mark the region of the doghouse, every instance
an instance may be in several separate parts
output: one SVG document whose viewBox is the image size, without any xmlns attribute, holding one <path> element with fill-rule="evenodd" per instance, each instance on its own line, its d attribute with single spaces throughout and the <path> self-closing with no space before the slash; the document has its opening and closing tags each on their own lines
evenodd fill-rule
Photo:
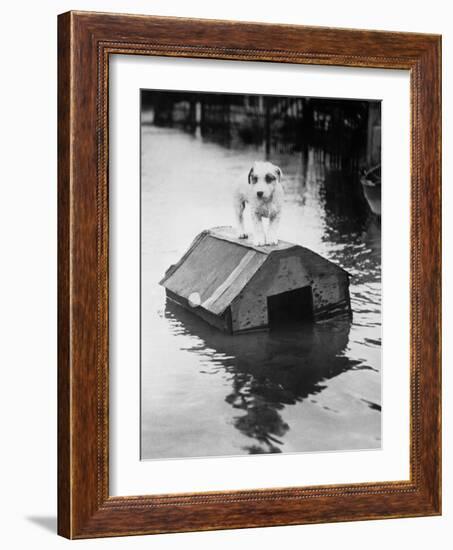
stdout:
<svg viewBox="0 0 453 550">
<path fill-rule="evenodd" d="M 247 240 L 236 239 L 233 228 L 221 227 L 204 231 L 196 237 L 190 247 L 177 264 L 170 266 L 160 284 L 166 288 L 167 297 L 223 331 L 234 333 L 278 327 L 287 322 L 316 321 L 342 314 L 350 315 L 349 276 L 347 271 L 310 250 L 301 246 L 282 241 L 276 246 L 255 247 Z"/>
</svg>

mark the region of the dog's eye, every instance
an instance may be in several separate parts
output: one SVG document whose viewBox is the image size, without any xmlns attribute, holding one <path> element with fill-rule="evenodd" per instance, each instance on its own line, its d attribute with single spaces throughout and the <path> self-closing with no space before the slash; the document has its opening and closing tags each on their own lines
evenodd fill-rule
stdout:
<svg viewBox="0 0 453 550">
<path fill-rule="evenodd" d="M 267 174 L 265 178 L 265 179 L 267 183 L 271 183 L 275 181 L 275 176 L 271 174 Z"/>
<path fill-rule="evenodd" d="M 256 184 L 258 180 L 258 177 L 256 176 L 252 176 L 251 180 L 253 184 Z"/>
</svg>

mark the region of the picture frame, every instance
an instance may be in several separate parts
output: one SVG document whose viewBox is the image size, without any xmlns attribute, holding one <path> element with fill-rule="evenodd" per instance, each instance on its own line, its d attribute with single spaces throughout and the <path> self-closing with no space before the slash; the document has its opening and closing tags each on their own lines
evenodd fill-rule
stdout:
<svg viewBox="0 0 453 550">
<path fill-rule="evenodd" d="M 58 16 L 58 449 L 58 533 L 70 539 L 145 534 L 437 515 L 441 514 L 441 125 L 441 38 L 436 35 L 237 22 L 83 12 L 69 12 Z M 127 496 L 109 495 L 109 76 L 109 57 L 113 55 L 165 56 L 211 59 L 405 70 L 410 72 L 411 120 L 410 339 L 410 480 L 301 487 Z"/>
</svg>

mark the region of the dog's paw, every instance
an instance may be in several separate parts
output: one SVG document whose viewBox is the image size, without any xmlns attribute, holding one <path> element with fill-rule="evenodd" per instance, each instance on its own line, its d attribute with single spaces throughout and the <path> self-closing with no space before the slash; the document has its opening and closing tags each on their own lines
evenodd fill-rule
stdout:
<svg viewBox="0 0 453 550">
<path fill-rule="evenodd" d="M 248 237 L 249 236 L 245 233 L 239 233 L 238 235 L 238 239 L 247 239 Z"/>
<path fill-rule="evenodd" d="M 267 244 L 272 246 L 274 245 L 278 245 L 279 241 L 278 238 L 271 237 L 273 238 L 268 239 Z"/>
<path fill-rule="evenodd" d="M 256 246 L 264 246 L 266 245 L 265 240 L 266 239 L 256 238 L 254 239 L 253 240 L 253 245 Z"/>
</svg>

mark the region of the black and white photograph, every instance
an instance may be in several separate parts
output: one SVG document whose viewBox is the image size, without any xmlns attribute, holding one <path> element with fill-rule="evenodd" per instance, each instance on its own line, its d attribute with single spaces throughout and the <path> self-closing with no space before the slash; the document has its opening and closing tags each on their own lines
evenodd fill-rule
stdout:
<svg viewBox="0 0 453 550">
<path fill-rule="evenodd" d="M 380 100 L 240 94 L 142 89 L 140 93 L 141 141 L 141 305 L 141 460 L 241 456 L 257 454 L 371 450 L 381 448 L 381 104 Z"/>
<path fill-rule="evenodd" d="M 451 549 L 453 517 L 453 449 L 447 429 L 453 424 L 452 374 L 453 278 L 447 275 L 453 266 L 452 155 L 444 154 L 443 143 L 453 144 L 453 109 L 448 109 L 453 89 L 453 30 L 448 3 L 435 0 L 427 6 L 384 0 L 375 4 L 328 0 L 321 2 L 225 2 L 58 0 L 20 1 L 3 4 L 1 115 L 3 135 L 1 224 L 3 268 L 1 272 L 2 444 L 2 546 L 7 550 L 68 550 L 68 543 L 84 549 L 172 550 L 273 550 L 303 546 L 357 550 L 385 550 L 401 543 L 412 550 Z"/>
</svg>

